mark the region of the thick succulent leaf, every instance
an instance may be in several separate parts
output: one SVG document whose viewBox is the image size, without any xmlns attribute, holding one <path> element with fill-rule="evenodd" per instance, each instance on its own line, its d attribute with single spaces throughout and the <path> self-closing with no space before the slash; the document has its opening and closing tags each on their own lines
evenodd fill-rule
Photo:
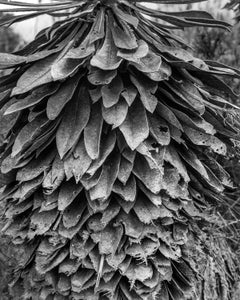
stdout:
<svg viewBox="0 0 240 300">
<path fill-rule="evenodd" d="M 204 146 L 209 147 L 215 152 L 222 155 L 226 155 L 227 150 L 226 146 L 221 140 L 216 137 L 212 135 L 201 132 L 196 130 L 189 127 L 184 126 L 184 131 L 185 133 L 188 137 L 194 144 Z"/>
<path fill-rule="evenodd" d="M 113 41 L 112 34 L 110 28 L 110 26 L 107 26 L 106 31 L 105 39 L 103 44 L 102 46 L 92 58 L 90 63 L 93 67 L 97 67 L 103 70 L 113 70 L 118 68 L 121 63 L 122 59 L 118 57 L 117 56 L 117 52 L 118 50 L 115 45 Z"/>
<path fill-rule="evenodd" d="M 120 126 L 122 124 L 126 117 L 128 112 L 128 106 L 127 102 L 123 99 L 120 99 L 117 104 L 114 105 L 109 108 L 104 108 L 106 107 L 102 106 L 102 115 L 105 122 L 111 125 L 113 125 L 112 127 L 113 129 Z"/>
<path fill-rule="evenodd" d="M 123 90 L 123 84 L 120 76 L 116 76 L 108 85 L 104 85 L 101 90 L 102 98 L 104 107 L 108 108 L 118 103 L 120 95 Z"/>
<path fill-rule="evenodd" d="M 138 102 L 140 101 L 135 100 L 131 107 L 129 108 L 127 116 L 125 120 L 120 126 L 119 128 L 123 135 L 129 147 L 133 150 L 137 148 L 141 142 L 142 142 L 148 137 L 149 133 L 149 128 L 145 109 L 141 103 Z"/>
<path fill-rule="evenodd" d="M 99 157 L 95 160 L 94 160 L 90 166 L 87 171 L 87 175 L 88 174 L 92 176 L 102 165 L 108 156 L 112 151 L 114 148 L 116 141 L 116 135 L 114 131 L 113 131 L 106 137 L 102 138 L 100 146 Z"/>
<path fill-rule="evenodd" d="M 129 86 L 124 88 L 124 90 L 121 95 L 122 95 L 128 104 L 130 107 L 134 101 L 136 97 L 138 92 L 137 93 L 137 89 L 133 86 L 131 85 Z"/>
<path fill-rule="evenodd" d="M 54 93 L 55 93 L 58 88 L 58 85 L 54 84 L 46 84 L 34 90 L 33 91 L 30 95 L 23 99 L 21 99 L 16 102 L 8 108 L 5 112 L 5 114 L 10 114 L 33 106 L 39 103 L 48 96 Z"/>
<path fill-rule="evenodd" d="M 82 132 L 86 126 L 89 120 L 90 114 L 90 101 L 89 96 L 86 89 L 83 86 L 76 94 L 64 111 L 64 115 L 61 122 L 56 134 L 56 141 L 58 152 L 61 158 L 75 145 L 79 138 Z"/>
<path fill-rule="evenodd" d="M 5 115 L 5 113 L 9 107 L 10 107 L 16 103 L 17 103 L 18 100 L 13 98 L 5 104 L 0 110 L 0 145 L 2 145 L 2 144 L 9 133 L 12 129 L 16 123 L 20 115 L 20 113 L 18 112 L 13 113 L 9 115 Z"/>
<path fill-rule="evenodd" d="M 167 124 L 163 119 L 159 119 L 154 116 L 149 114 L 148 117 L 148 121 L 151 135 L 155 138 L 156 142 L 163 146 L 169 144 L 171 139 L 169 128 L 167 125 Z"/>
<path fill-rule="evenodd" d="M 157 89 L 157 84 L 145 78 L 138 76 L 138 78 L 137 78 L 134 76 L 130 76 L 130 78 L 132 82 L 136 87 L 140 95 L 140 98 L 144 106 L 149 112 L 153 113 L 156 108 L 158 102 L 157 98 L 153 95 L 156 91 Z"/>
<path fill-rule="evenodd" d="M 41 184 L 43 180 L 42 176 L 40 176 L 30 181 L 24 182 L 19 186 L 17 190 L 13 193 L 12 198 L 19 201 L 19 203 L 25 200 L 29 197 L 38 189 Z"/>
<path fill-rule="evenodd" d="M 79 222 L 86 208 L 86 202 L 82 199 L 78 198 L 74 198 L 76 199 L 64 210 L 62 221 L 63 219 L 63 224 L 66 229 L 76 226 Z M 59 195 L 60 197 L 60 192 Z M 65 207 L 65 204 L 64 205 Z"/>
<path fill-rule="evenodd" d="M 129 50 L 137 48 L 138 46 L 136 38 L 131 28 L 129 27 L 127 23 L 121 21 L 123 20 L 119 19 L 116 21 L 114 17 L 115 16 L 110 13 L 109 14 L 109 21 L 108 26 L 110 26 L 114 43 L 117 47 L 121 49 L 125 49 Z"/>
<path fill-rule="evenodd" d="M 92 159 L 96 159 L 99 157 L 100 145 L 101 135 L 102 131 L 103 121 L 101 113 L 101 108 L 98 104 L 93 105 L 92 108 L 90 118 L 84 130 L 84 139 L 86 150 L 88 154 Z"/>
<path fill-rule="evenodd" d="M 113 186 L 113 192 L 114 192 L 119 195 L 126 201 L 134 202 L 136 198 L 137 192 L 136 181 L 133 175 L 128 180 L 124 185 L 121 183 L 117 181 L 115 183 Z"/>
<path fill-rule="evenodd" d="M 147 160 L 142 156 L 137 156 L 134 163 L 133 173 L 137 176 L 148 189 L 155 194 L 159 193 L 162 187 L 162 173 L 158 168 L 154 168 L 152 169 L 149 165 Z"/>
<path fill-rule="evenodd" d="M 23 64 L 26 60 L 26 58 L 21 56 L 8 53 L 0 53 L 0 69 L 10 68 L 15 66 L 18 65 Z"/>
<path fill-rule="evenodd" d="M 101 8 L 97 14 L 95 18 L 94 24 L 93 25 L 91 29 L 91 31 L 89 35 L 89 43 L 92 43 L 100 39 L 104 38 L 105 34 L 105 8 Z"/>
<path fill-rule="evenodd" d="M 80 76 L 69 79 L 64 83 L 63 83 L 56 93 L 55 93 L 48 99 L 46 111 L 47 115 L 50 120 L 54 120 L 60 113 L 64 107 L 71 99 L 74 93 L 78 83 L 79 79 Z"/>
<path fill-rule="evenodd" d="M 51 151 L 51 152 L 47 154 L 45 153 L 39 156 L 38 159 L 34 159 L 30 161 L 27 165 L 17 171 L 16 178 L 18 181 L 28 181 L 33 179 L 37 177 L 42 173 L 49 169 L 51 163 L 55 157 L 55 152 Z"/>
<path fill-rule="evenodd" d="M 122 156 L 121 159 L 120 165 L 119 167 L 118 178 L 124 185 L 127 182 L 131 174 L 133 167 L 133 163 L 128 160 Z"/>
<path fill-rule="evenodd" d="M 91 67 L 89 72 L 88 79 L 89 82 L 94 85 L 106 85 L 110 84 L 112 80 L 116 77 L 117 73 L 117 70 L 112 70 L 108 71 L 97 68 Z"/>
<path fill-rule="evenodd" d="M 82 186 L 81 184 L 77 184 L 73 181 L 68 181 L 61 185 L 58 198 L 58 210 L 61 211 L 65 210 L 72 202 L 82 190 Z"/>
<path fill-rule="evenodd" d="M 99 179 L 96 185 L 91 189 L 90 189 L 89 193 L 91 200 L 102 199 L 100 200 L 105 200 L 110 196 L 112 189 L 114 183 L 117 177 L 120 161 L 120 155 L 116 153 L 112 155 L 111 155 L 103 165 L 101 174 Z"/>
<path fill-rule="evenodd" d="M 41 116 L 29 123 L 23 127 L 17 136 L 14 142 L 12 149 L 12 157 L 16 156 L 18 154 L 24 150 L 31 145 L 35 138 L 39 135 L 40 135 L 44 127 L 47 123 L 48 121 L 45 117 Z"/>
<path fill-rule="evenodd" d="M 76 146 L 72 154 L 68 155 L 64 160 L 64 168 L 67 180 L 68 180 L 74 176 L 77 184 L 84 174 L 85 174 L 92 162 L 92 160 L 88 155 L 85 148 L 83 137 L 81 137 Z"/>
<path fill-rule="evenodd" d="M 22 94 L 31 90 L 39 86 L 50 82 L 54 80 L 53 79 L 51 75 L 51 66 L 54 61 L 55 61 L 56 57 L 55 55 L 51 55 L 43 60 L 41 60 L 35 63 L 29 68 L 23 74 L 19 79 L 16 86 L 12 91 L 12 95 Z"/>
<path fill-rule="evenodd" d="M 144 40 L 138 40 L 138 48 L 132 51 L 126 51 L 122 50 L 122 49 L 117 52 L 117 56 L 118 56 L 126 60 L 133 62 L 137 62 L 142 58 L 146 56 L 149 50 L 149 48 L 147 44 Z"/>
</svg>

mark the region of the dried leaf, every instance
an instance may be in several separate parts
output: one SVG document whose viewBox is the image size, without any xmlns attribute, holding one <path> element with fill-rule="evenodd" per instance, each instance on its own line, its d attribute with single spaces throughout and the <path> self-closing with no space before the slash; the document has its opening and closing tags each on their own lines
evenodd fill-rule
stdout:
<svg viewBox="0 0 240 300">
<path fill-rule="evenodd" d="M 57 155 L 53 162 L 51 170 L 48 173 L 44 179 L 42 185 L 43 189 L 46 194 L 50 194 L 56 190 L 59 187 L 63 180 L 65 176 L 64 167 L 63 162 L 61 161 L 59 156 Z"/>
<path fill-rule="evenodd" d="M 90 189 L 89 193 L 91 200 L 95 200 L 98 199 L 105 200 L 109 197 L 112 191 L 112 188 L 114 183 L 117 178 L 118 171 L 119 169 L 120 159 L 120 155 L 116 153 L 115 153 L 108 157 L 102 168 L 102 171 L 99 179 L 96 185 L 91 189 Z"/>
<path fill-rule="evenodd" d="M 65 210 L 73 201 L 82 190 L 82 188 L 83 188 L 81 184 L 77 184 L 73 181 L 69 181 L 62 184 L 60 190 L 58 198 L 58 210 L 61 211 Z"/>
<path fill-rule="evenodd" d="M 169 162 L 171 165 L 175 167 L 186 183 L 190 181 L 190 179 L 188 175 L 187 170 L 185 166 L 174 147 L 170 146 L 167 146 L 165 150 L 164 160 Z"/>
<path fill-rule="evenodd" d="M 106 255 L 110 254 L 114 255 L 117 250 L 118 246 L 119 243 L 122 237 L 123 232 L 122 227 L 118 226 L 119 227 L 113 227 L 109 225 L 103 230 L 97 233 L 95 233 L 91 234 L 91 237 L 95 243 L 98 243 L 99 250 L 99 254 L 102 255 Z"/>
<path fill-rule="evenodd" d="M 114 183 L 113 188 L 113 192 L 117 193 L 119 195 L 126 201 L 134 202 L 137 192 L 136 185 L 136 181 L 134 177 L 135 176 L 131 176 L 126 183 L 126 184 L 123 185 L 121 182 L 117 181 Z"/>
<path fill-rule="evenodd" d="M 165 217 L 165 213 L 163 208 L 162 210 L 162 207 L 157 207 L 151 202 L 143 195 L 139 195 L 133 209 L 134 209 L 135 212 L 140 221 L 144 223 L 145 224 L 150 224 L 156 219 Z"/>
<path fill-rule="evenodd" d="M 162 188 L 162 172 L 157 168 L 151 169 L 146 159 L 142 156 L 138 155 L 135 160 L 133 171 L 133 172 L 143 183 L 149 190 L 155 194 L 158 194 Z"/>
<path fill-rule="evenodd" d="M 210 147 L 213 151 L 217 153 L 217 154 L 226 155 L 227 149 L 226 145 L 219 139 L 216 137 L 212 135 L 198 131 L 192 128 L 184 126 L 184 131 L 185 133 L 192 142 L 196 145 L 205 146 Z"/>
<path fill-rule="evenodd" d="M 53 210 L 41 212 L 41 213 L 37 210 L 31 217 L 31 221 L 30 228 L 28 233 L 28 237 L 31 239 L 32 239 L 37 235 L 42 235 L 48 231 L 53 224 L 56 219 L 58 215 L 58 214 L 57 210 Z"/>
</svg>

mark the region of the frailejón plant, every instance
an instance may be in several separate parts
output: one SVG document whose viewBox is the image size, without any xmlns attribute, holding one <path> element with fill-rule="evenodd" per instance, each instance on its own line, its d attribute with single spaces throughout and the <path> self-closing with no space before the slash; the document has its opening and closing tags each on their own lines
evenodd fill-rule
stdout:
<svg viewBox="0 0 240 300">
<path fill-rule="evenodd" d="M 160 4 L 189 4 L 200 0 L 145 0 L 144 2 L 159 4 L 158 10 L 141 5 L 142 0 L 69 0 L 37 5 L 26 3 L 0 1 L 13 7 L 1 10 L 23 12 L 0 24 L 8 25 L 44 14 L 61 17 L 53 26 L 40 32 L 32 43 L 14 54 L 0 54 L 0 69 L 13 69 L 10 74 L 0 79 L 0 133 L 2 198 L 6 203 L 5 215 L 8 220 L 3 232 L 12 237 L 13 243 L 24 246 L 24 254 L 19 264 L 12 287 L 19 299 L 130 300 L 165 300 L 197 298 L 195 291 L 199 268 L 191 253 L 208 256 L 212 254 L 200 238 L 206 234 L 204 228 L 213 221 L 213 209 L 223 202 L 224 188 L 232 188 L 231 180 L 216 158 L 216 154 L 224 156 L 235 145 L 234 141 L 239 139 L 239 127 L 234 117 L 235 108 L 224 99 L 226 95 L 233 98 L 237 97 L 221 79 L 222 75 L 239 76 L 239 72 L 219 63 L 209 61 L 205 62 L 194 57 L 183 41 L 173 34 L 172 29 L 194 26 L 213 26 L 228 29 L 228 24 L 214 19 L 208 13 L 199 11 L 165 12 Z"/>
</svg>

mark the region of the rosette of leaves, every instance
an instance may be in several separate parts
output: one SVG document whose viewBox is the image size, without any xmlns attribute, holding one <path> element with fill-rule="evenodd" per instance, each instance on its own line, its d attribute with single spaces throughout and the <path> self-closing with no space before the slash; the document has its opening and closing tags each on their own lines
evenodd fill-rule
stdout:
<svg viewBox="0 0 240 300">
<path fill-rule="evenodd" d="M 213 61 L 205 62 L 196 58 L 188 51 L 183 49 L 184 44 L 170 29 L 201 25 L 228 28 L 226 23 L 213 19 L 208 13 L 196 11 L 170 13 L 145 7 L 138 1 L 82 1 L 78 0 L 36 5 L 24 3 L 0 1 L 14 6 L 12 10 L 27 13 L 14 17 L 1 25 L 7 25 L 44 14 L 64 17 L 51 27 L 41 31 L 29 45 L 14 54 L 0 54 L 0 68 L 13 69 L 12 73 L 0 79 L 0 114 L 1 184 L 4 188 L 2 198 L 6 203 L 5 215 L 8 220 L 3 231 L 12 238 L 13 243 L 22 245 L 26 250 L 15 273 L 16 278 L 12 285 L 18 298 L 27 299 L 132 300 L 157 300 L 186 299 L 194 295 L 197 277 L 197 268 L 188 246 L 191 241 L 195 241 L 199 252 L 209 257 L 209 252 L 201 241 L 204 226 L 216 220 L 212 218 L 212 209 L 222 204 L 224 188 L 232 189 L 230 177 L 215 158 L 215 154 L 224 156 L 239 138 L 239 125 L 230 113 L 235 108 L 224 99 L 226 95 L 234 99 L 238 96 L 220 79 L 220 75 L 239 76 L 240 72 Z M 148 1 L 149 2 L 174 4 L 199 2 L 191 0 L 187 1 Z"/>
</svg>

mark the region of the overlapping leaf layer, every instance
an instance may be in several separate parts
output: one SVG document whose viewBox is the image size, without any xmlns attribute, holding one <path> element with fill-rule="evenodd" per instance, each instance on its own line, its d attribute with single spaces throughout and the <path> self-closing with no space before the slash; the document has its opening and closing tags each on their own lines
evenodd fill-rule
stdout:
<svg viewBox="0 0 240 300">
<path fill-rule="evenodd" d="M 232 188 L 229 176 L 215 158 L 215 154 L 225 155 L 239 137 L 239 125 L 232 117 L 235 109 L 224 99 L 225 95 L 235 98 L 235 94 L 219 79 L 220 75 L 239 76 L 239 72 L 217 63 L 201 61 L 182 48 L 182 43 L 167 28 L 170 23 L 175 27 L 202 25 L 228 26 L 203 12 L 167 13 L 155 11 L 129 1 L 72 1 L 64 6 L 77 6 L 68 19 L 55 23 L 52 27 L 40 32 L 34 41 L 16 54 L 0 54 L 0 68 L 14 68 L 13 72 L 0 79 L 0 113 L 1 185 L 5 187 L 1 198 L 6 201 L 6 216 L 9 221 L 3 231 L 11 236 L 14 243 L 25 245 L 25 254 L 16 273 L 15 286 L 25 299 L 133 300 L 186 299 L 195 292 L 196 269 L 188 247 L 195 240 L 199 252 L 208 254 L 200 240 L 201 225 L 211 221 L 211 204 L 217 202 L 225 187 Z M 161 19 L 164 23 L 158 23 L 145 15 Z M 55 9 L 64 3 L 55 4 Z"/>
</svg>

